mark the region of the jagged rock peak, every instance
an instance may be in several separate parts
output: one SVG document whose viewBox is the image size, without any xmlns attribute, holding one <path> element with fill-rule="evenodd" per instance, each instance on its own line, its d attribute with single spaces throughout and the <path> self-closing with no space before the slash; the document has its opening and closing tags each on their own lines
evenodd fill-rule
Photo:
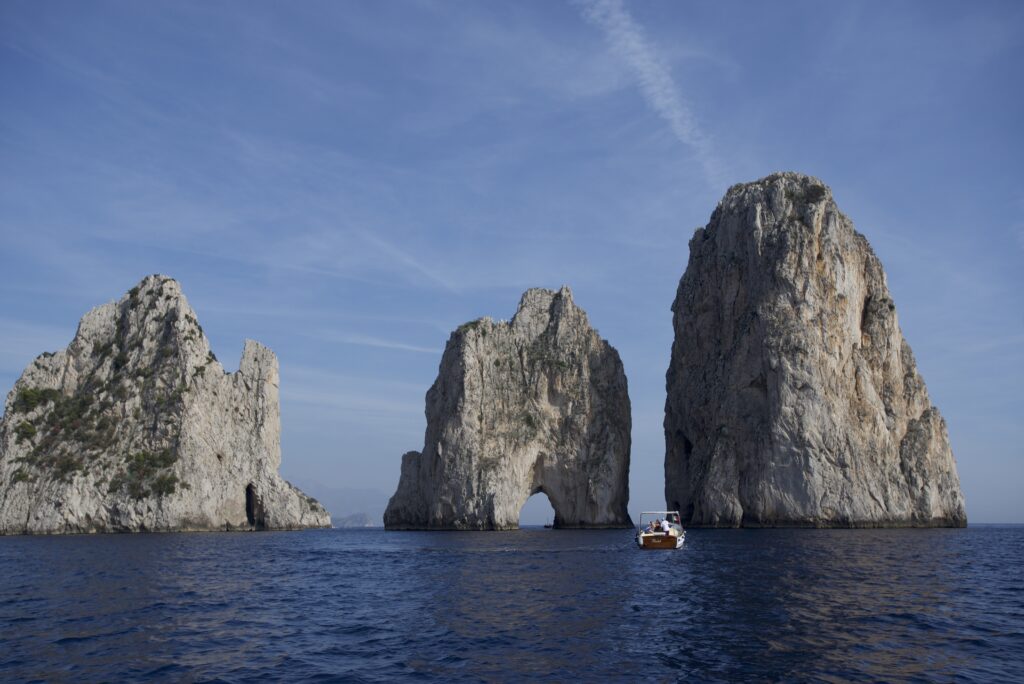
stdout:
<svg viewBox="0 0 1024 684">
<path fill-rule="evenodd" d="M 225 373 L 176 280 L 154 274 L 145 278 L 118 301 L 96 307 L 84 315 L 67 349 L 41 355 L 28 366 L 7 397 L 0 427 L 0 534 L 162 530 L 285 529 L 329 526 L 329 516 L 320 504 L 281 479 L 277 358 L 268 348 L 246 340 L 238 372 Z"/>
<path fill-rule="evenodd" d="M 628 527 L 628 478 L 631 418 L 625 374 L 617 352 L 590 327 L 585 311 L 576 306 L 568 286 L 556 291 L 530 288 L 523 296 L 511 322 L 495 322 L 487 317 L 464 324 L 451 334 L 444 353 L 437 378 L 426 397 L 427 427 L 423 451 L 404 454 L 399 485 L 385 512 L 385 526 L 390 529 L 517 529 L 519 512 L 530 495 L 545 492 L 555 511 L 555 527 Z"/>
<path fill-rule="evenodd" d="M 666 434 L 666 501 L 692 525 L 725 526 L 961 526 L 967 523 L 964 504 L 943 418 L 931 404 L 912 353 L 901 332 L 882 266 L 866 241 L 838 209 L 827 186 L 811 176 L 779 172 L 755 182 L 731 186 L 706 225 L 691 238 L 689 260 L 673 305 L 675 338 L 667 377 Z"/>
</svg>

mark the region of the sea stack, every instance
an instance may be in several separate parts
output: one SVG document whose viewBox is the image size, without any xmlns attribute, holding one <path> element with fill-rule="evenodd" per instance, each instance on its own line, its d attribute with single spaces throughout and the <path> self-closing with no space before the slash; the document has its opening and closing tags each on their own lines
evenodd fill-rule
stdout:
<svg viewBox="0 0 1024 684">
<path fill-rule="evenodd" d="M 404 454 L 399 485 L 384 514 L 387 529 L 505 530 L 518 528 L 519 512 L 531 494 L 545 492 L 555 512 L 555 528 L 609 528 L 630 526 L 627 510 L 631 419 L 626 379 L 618 353 L 591 328 L 586 313 L 574 304 L 571 291 L 566 286 L 557 292 L 535 288 L 524 293 L 512 322 L 495 322 L 486 317 L 460 326 L 448 339 L 436 381 L 426 395 L 427 427 L 423 451 Z"/>
<path fill-rule="evenodd" d="M 965 526 L 964 502 L 944 420 L 931 403 L 910 348 L 902 336 L 882 266 L 869 245 L 834 203 L 830 189 L 817 179 L 796 173 L 781 173 L 730 188 L 703 229 L 698 229 L 690 242 L 689 261 L 673 305 L 675 335 L 667 378 L 666 431 L 666 502 L 691 525 L 721 527 L 815 526 L 839 527 Z"/>
<path fill-rule="evenodd" d="M 146 278 L 119 300 L 94 308 L 83 317 L 74 338 L 65 350 L 43 354 L 30 364 L 7 397 L 0 429 L 0 534 L 24 534 L 208 530 L 295 529 L 330 526 L 329 514 L 319 503 L 279 477 L 280 433 L 277 358 L 268 348 L 247 340 L 237 373 L 226 373 L 211 351 L 205 335 L 176 281 L 156 274 Z"/>
</svg>

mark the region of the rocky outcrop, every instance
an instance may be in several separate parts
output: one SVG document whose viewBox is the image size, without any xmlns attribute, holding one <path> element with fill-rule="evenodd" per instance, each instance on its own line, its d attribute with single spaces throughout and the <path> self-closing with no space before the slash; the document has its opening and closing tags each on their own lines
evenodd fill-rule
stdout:
<svg viewBox="0 0 1024 684">
<path fill-rule="evenodd" d="M 162 276 L 149 276 L 119 301 L 96 307 L 84 316 L 69 347 L 56 353 L 44 353 L 29 365 L 8 396 L 0 429 L 0 534 L 250 529 L 289 529 L 330 526 L 329 516 L 321 505 L 279 477 L 280 445 L 277 360 L 271 350 L 247 340 L 238 372 L 227 374 L 213 353 L 177 282 Z"/>
<path fill-rule="evenodd" d="M 571 291 L 564 286 L 559 292 L 533 288 L 524 294 L 512 322 L 495 322 L 486 317 L 461 326 L 448 340 L 437 379 L 426 395 L 427 426 L 424 450 L 403 455 L 399 486 L 384 515 L 385 526 L 390 529 L 455 529 L 496 530 L 517 528 L 520 509 L 531 495 L 544 491 L 555 510 L 555 527 L 622 527 L 631 524 L 627 513 L 631 418 L 626 380 L 618 353 L 590 327 L 586 314 L 573 303 Z"/>
<path fill-rule="evenodd" d="M 673 305 L 675 337 L 667 379 L 666 430 L 666 498 L 669 508 L 679 508 L 688 524 L 711 526 L 965 526 L 964 503 L 944 421 L 931 403 L 909 346 L 903 338 L 881 264 L 866 241 L 835 205 L 829 188 L 814 178 L 785 172 L 729 189 L 705 228 L 697 230 L 690 243 L 689 262 Z"/>
</svg>

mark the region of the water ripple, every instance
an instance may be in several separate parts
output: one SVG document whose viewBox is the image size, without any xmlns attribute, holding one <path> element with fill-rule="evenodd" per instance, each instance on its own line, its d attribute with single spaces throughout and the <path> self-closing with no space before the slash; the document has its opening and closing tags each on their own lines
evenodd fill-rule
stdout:
<svg viewBox="0 0 1024 684">
<path fill-rule="evenodd" d="M 0 680 L 312 681 L 387 682 L 397 680 L 448 681 L 562 680 L 609 681 L 1003 681 L 1024 679 L 1024 527 L 978 527 L 965 530 L 893 530 L 689 531 L 686 546 L 679 552 L 638 552 L 630 546 L 629 532 L 528 530 L 506 533 L 386 533 L 374 531 L 15 538 L 0 538 Z"/>
</svg>

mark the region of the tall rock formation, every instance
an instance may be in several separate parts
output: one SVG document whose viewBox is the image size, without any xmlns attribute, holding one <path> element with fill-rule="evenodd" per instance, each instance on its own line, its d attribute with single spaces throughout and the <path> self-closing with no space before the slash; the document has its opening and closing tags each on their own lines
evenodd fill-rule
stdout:
<svg viewBox="0 0 1024 684">
<path fill-rule="evenodd" d="M 666 501 L 694 526 L 965 526 L 964 503 L 944 421 L 930 401 L 910 348 L 902 336 L 882 266 L 868 244 L 836 206 L 829 189 L 817 179 L 793 173 L 782 173 L 730 188 L 707 224 L 691 238 L 689 262 L 673 305 L 675 338 L 667 377 L 666 432 Z"/>
<path fill-rule="evenodd" d="M 289 529 L 330 526 L 329 516 L 322 506 L 280 477 L 278 363 L 271 350 L 247 340 L 238 372 L 224 373 L 177 282 L 162 276 L 148 276 L 119 301 L 97 307 L 84 316 L 70 345 L 60 352 L 41 354 L 24 372 L 8 396 L 0 426 L 0 534 L 249 529 Z"/>
<path fill-rule="evenodd" d="M 385 526 L 390 529 L 517 529 L 520 509 L 531 495 L 544 491 L 555 510 L 555 527 L 623 527 L 631 524 L 627 513 L 631 418 L 626 379 L 618 353 L 590 327 L 586 314 L 573 303 L 571 291 L 564 286 L 559 292 L 533 288 L 524 294 L 513 320 L 506 323 L 484 318 L 463 325 L 450 336 L 441 362 L 438 377 L 426 396 L 427 427 L 424 450 L 403 455 L 399 486 L 384 515 Z"/>
</svg>

